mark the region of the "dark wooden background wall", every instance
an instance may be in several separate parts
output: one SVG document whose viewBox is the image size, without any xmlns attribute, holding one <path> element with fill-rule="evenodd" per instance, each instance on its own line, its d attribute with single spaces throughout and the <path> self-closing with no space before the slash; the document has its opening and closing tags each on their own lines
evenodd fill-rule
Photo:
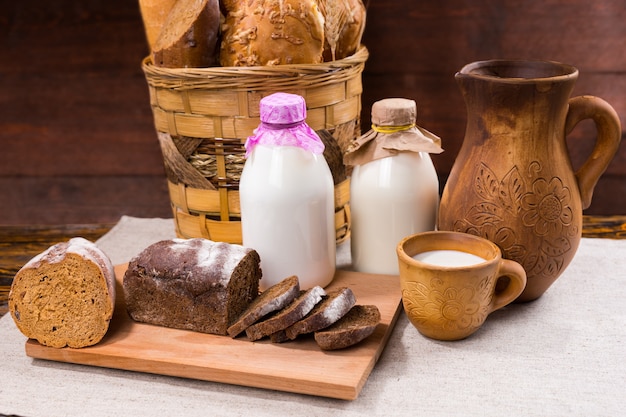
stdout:
<svg viewBox="0 0 626 417">
<path fill-rule="evenodd" d="M 33 0 L 25 2 L 0 0 L 0 224 L 34 224 L 115 222 L 123 214 L 146 217 L 170 215 L 161 156 L 152 123 L 146 85 L 139 65 L 147 50 L 137 0 Z M 444 179 L 452 165 L 464 134 L 466 111 L 453 74 L 470 61 L 494 58 L 543 59 L 561 61 L 579 67 L 580 77 L 574 94 L 599 95 L 614 106 L 626 126 L 626 6 L 623 0 L 425 0 L 370 0 L 364 42 L 371 54 L 364 73 L 363 124 L 368 126 L 371 103 L 386 97 L 407 97 L 418 103 L 418 124 L 442 136 L 446 152 L 432 159 Z M 598 185 L 588 214 L 626 214 L 626 144 L 622 147 Z M 580 165 L 594 144 L 595 129 L 591 123 L 584 123 L 567 138 L 575 167 Z"/>
</svg>

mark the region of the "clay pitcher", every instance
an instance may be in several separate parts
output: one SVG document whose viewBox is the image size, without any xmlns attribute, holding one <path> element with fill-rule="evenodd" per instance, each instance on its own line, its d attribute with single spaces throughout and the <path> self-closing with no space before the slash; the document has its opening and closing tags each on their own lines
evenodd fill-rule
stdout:
<svg viewBox="0 0 626 417">
<path fill-rule="evenodd" d="M 491 240 L 501 248 L 504 257 L 520 263 L 527 273 L 527 287 L 516 301 L 531 301 L 541 296 L 566 268 L 576 253 L 582 235 L 582 210 L 590 205 L 594 187 L 617 151 L 621 136 L 620 120 L 614 109 L 602 99 L 591 96 L 570 97 L 579 72 L 572 66 L 553 62 L 492 60 L 472 63 L 462 68 L 455 76 L 467 106 L 467 123 L 465 137 L 442 194 L 438 223 L 439 230 L 451 230 L 474 234 Z M 597 127 L 597 140 L 591 155 L 578 171 L 574 173 L 566 144 L 566 135 L 583 119 L 592 119 Z"/>
</svg>

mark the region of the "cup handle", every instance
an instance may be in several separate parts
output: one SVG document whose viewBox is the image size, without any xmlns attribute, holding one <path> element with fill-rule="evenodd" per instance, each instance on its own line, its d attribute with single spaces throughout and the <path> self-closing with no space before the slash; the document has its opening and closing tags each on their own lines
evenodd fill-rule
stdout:
<svg viewBox="0 0 626 417">
<path fill-rule="evenodd" d="M 575 174 L 580 192 L 583 209 L 589 208 L 594 188 L 601 175 L 602 175 L 617 152 L 621 138 L 621 123 L 619 117 L 613 107 L 602 99 L 592 96 L 578 96 L 570 99 L 565 126 L 565 135 L 569 134 L 580 121 L 587 119 L 592 119 L 596 125 L 597 133 L 597 139 L 593 151 L 585 162 Z"/>
<path fill-rule="evenodd" d="M 503 289 L 494 294 L 491 306 L 491 312 L 499 309 L 513 302 L 522 293 L 526 286 L 527 278 L 524 268 L 518 263 L 514 261 L 506 259 L 501 259 L 500 262 L 498 274 L 498 279 L 505 276 L 509 278 L 509 284 Z"/>
</svg>

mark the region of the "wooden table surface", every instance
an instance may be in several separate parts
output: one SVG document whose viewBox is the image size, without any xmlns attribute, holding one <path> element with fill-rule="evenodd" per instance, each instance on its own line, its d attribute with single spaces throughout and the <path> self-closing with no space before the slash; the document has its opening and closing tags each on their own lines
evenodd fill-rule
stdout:
<svg viewBox="0 0 626 417">
<path fill-rule="evenodd" d="M 34 226 L 0 226 L 0 317 L 8 311 L 7 306 L 8 294 L 12 280 L 17 271 L 31 258 L 56 243 L 67 240 L 72 237 L 79 236 L 95 241 L 109 231 L 115 225 L 111 224 L 88 224 L 84 225 Z M 584 216 L 583 237 L 626 239 L 626 215 L 618 216 Z"/>
</svg>

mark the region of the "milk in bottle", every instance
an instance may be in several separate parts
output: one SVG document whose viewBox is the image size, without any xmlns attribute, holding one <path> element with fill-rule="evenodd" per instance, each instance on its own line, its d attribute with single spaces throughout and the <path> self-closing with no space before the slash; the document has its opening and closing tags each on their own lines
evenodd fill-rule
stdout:
<svg viewBox="0 0 626 417">
<path fill-rule="evenodd" d="M 372 108 L 372 130 L 361 136 L 349 150 L 344 158 L 347 164 L 354 166 L 351 179 L 350 203 L 352 216 L 351 233 L 352 268 L 360 272 L 398 275 L 398 265 L 396 246 L 403 238 L 412 234 L 435 229 L 439 197 L 439 184 L 437 174 L 429 154 L 442 152 L 439 137 L 415 125 L 416 115 L 416 105 L 413 100 L 394 98 L 377 101 Z"/>
<path fill-rule="evenodd" d="M 276 93 L 262 99 L 260 103 L 260 125 L 246 141 L 247 157 L 240 181 L 240 199 L 243 245 L 257 250 L 261 258 L 262 278 L 259 286 L 263 290 L 292 275 L 298 276 L 302 290 L 318 285 L 324 287 L 331 282 L 335 272 L 336 246 L 334 215 L 334 186 L 331 172 L 323 155 L 324 145 L 317 134 L 305 123 L 306 105 L 302 97 L 294 94 Z"/>
</svg>

